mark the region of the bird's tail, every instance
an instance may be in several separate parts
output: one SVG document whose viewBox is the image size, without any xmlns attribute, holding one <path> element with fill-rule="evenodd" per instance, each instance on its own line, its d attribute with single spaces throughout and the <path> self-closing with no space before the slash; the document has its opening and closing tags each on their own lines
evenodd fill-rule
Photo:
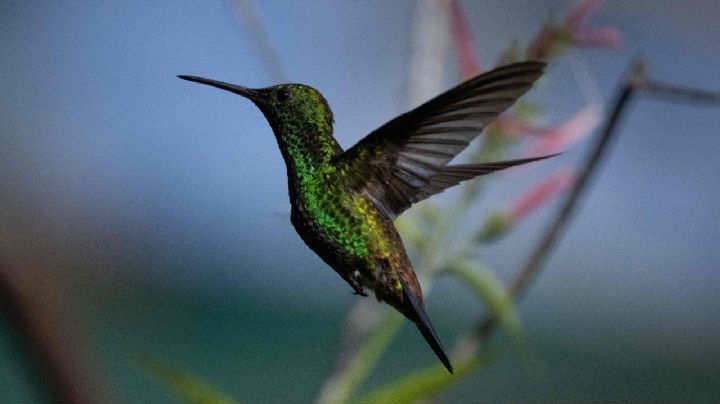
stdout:
<svg viewBox="0 0 720 404">
<path fill-rule="evenodd" d="M 415 324 L 425 339 L 439 359 L 450 373 L 453 374 L 453 368 L 435 331 L 423 306 L 412 291 L 412 289 L 407 285 L 402 276 L 399 277 L 402 284 L 406 310 L 411 312 L 406 314 Z"/>
</svg>

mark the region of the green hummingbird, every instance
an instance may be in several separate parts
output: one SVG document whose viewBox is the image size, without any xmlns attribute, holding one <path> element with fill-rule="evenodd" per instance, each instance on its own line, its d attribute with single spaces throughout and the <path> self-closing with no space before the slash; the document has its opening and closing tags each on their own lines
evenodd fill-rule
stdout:
<svg viewBox="0 0 720 404">
<path fill-rule="evenodd" d="M 365 288 L 373 290 L 378 301 L 387 302 L 414 323 L 440 360 L 451 374 L 453 368 L 425 311 L 422 291 L 393 220 L 413 204 L 466 180 L 506 168 L 546 158 L 551 156 L 478 164 L 449 164 L 486 126 L 524 94 L 542 74 L 545 64 L 541 62 L 521 62 L 501 67 L 466 81 L 420 106 L 389 121 L 347 150 L 343 150 L 333 135 L 333 115 L 325 98 L 314 88 L 301 84 L 284 84 L 258 89 L 254 89 L 194 76 L 180 75 L 179 78 L 223 89 L 247 98 L 259 108 L 271 126 L 286 165 L 291 206 L 291 222 L 304 242 L 351 286 L 355 294 L 366 296 Z"/>
</svg>

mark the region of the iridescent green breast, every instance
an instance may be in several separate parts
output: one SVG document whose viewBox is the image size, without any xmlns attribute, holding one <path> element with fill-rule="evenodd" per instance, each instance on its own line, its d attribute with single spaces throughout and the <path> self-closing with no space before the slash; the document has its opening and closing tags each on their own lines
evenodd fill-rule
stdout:
<svg viewBox="0 0 720 404">
<path fill-rule="evenodd" d="M 343 253 L 359 259 L 368 259 L 370 255 L 383 254 L 387 249 L 385 230 L 387 224 L 379 211 L 361 195 L 348 188 L 347 183 L 337 176 L 333 168 L 319 169 L 316 175 L 302 176 L 298 178 L 295 201 L 296 207 L 303 215 L 305 220 L 317 235 L 326 239 Z"/>
<path fill-rule="evenodd" d="M 316 176 L 297 177 L 296 189 L 291 190 L 291 199 L 293 206 L 293 223 L 298 233 L 308 246 L 346 280 L 358 272 L 362 284 L 374 290 L 380 299 L 385 300 L 390 296 L 401 292 L 397 272 L 398 268 L 411 268 L 399 236 L 391 221 L 361 194 L 349 188 L 348 182 L 341 177 L 335 177 L 335 171 L 331 168 Z"/>
</svg>

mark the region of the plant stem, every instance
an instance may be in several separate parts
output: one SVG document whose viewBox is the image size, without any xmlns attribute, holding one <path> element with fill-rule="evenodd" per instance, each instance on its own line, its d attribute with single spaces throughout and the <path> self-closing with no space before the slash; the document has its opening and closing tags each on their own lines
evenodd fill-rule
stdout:
<svg viewBox="0 0 720 404">
<path fill-rule="evenodd" d="M 606 155 L 611 140 L 616 136 L 617 126 L 631 99 L 640 91 L 656 96 L 661 96 L 672 101 L 714 103 L 720 103 L 720 93 L 697 89 L 676 86 L 648 79 L 645 65 L 642 59 L 638 58 L 633 61 L 626 77 L 615 98 L 612 109 L 604 127 L 594 146 L 590 149 L 581 167 L 577 180 L 564 203 L 549 226 L 538 244 L 508 288 L 508 292 L 514 300 L 520 299 L 524 294 L 532 281 L 537 275 L 578 207 L 579 202 L 596 172 L 599 164 Z M 488 316 L 479 323 L 475 331 L 475 341 L 479 346 L 490 334 L 494 328 L 496 321 L 492 316 Z"/>
<path fill-rule="evenodd" d="M 564 203 L 546 230 L 543 236 L 529 257 L 508 288 L 509 295 L 515 300 L 520 299 L 529 286 L 531 281 L 536 277 L 578 206 L 578 202 L 583 195 L 600 162 L 605 155 L 609 144 L 616 132 L 617 125 L 629 101 L 635 93 L 646 81 L 644 63 L 638 59 L 632 63 L 629 74 L 625 79 L 616 96 L 613 107 L 605 126 L 595 144 L 589 151 L 583 162 L 576 181 Z M 475 331 L 475 338 L 478 345 L 482 343 L 492 332 L 496 323 L 495 317 L 489 316 L 481 321 Z"/>
<path fill-rule="evenodd" d="M 374 367 L 405 321 L 404 317 L 395 311 L 385 310 L 379 324 L 362 343 L 360 347 L 349 360 L 347 366 L 340 372 L 333 373 L 333 376 L 324 382 L 323 388 L 317 400 L 318 404 L 330 404 L 343 403 L 349 401 Z"/>
<path fill-rule="evenodd" d="M 30 282 L 29 275 L 36 273 L 30 268 L 13 268 L 0 262 L 0 310 L 6 313 L 11 326 L 18 334 L 21 342 L 29 353 L 42 382 L 47 385 L 50 396 L 54 402 L 69 404 L 87 404 L 99 402 L 108 403 L 107 397 L 99 395 L 97 380 L 86 366 L 78 351 L 80 344 L 72 333 L 72 323 L 62 309 L 63 305 L 57 295 L 57 288 L 44 288 L 43 282 Z"/>
</svg>

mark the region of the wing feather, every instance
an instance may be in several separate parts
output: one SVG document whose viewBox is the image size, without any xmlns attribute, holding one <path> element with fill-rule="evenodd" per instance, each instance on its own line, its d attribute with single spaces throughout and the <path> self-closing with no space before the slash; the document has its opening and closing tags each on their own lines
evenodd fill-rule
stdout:
<svg viewBox="0 0 720 404">
<path fill-rule="evenodd" d="M 412 204 L 439 192 L 464 180 L 514 165 L 526 163 L 537 159 L 518 160 L 489 164 L 448 166 L 449 162 L 467 147 L 470 142 L 482 132 L 483 128 L 524 94 L 542 74 L 545 64 L 541 62 L 523 62 L 502 67 L 478 76 L 455 87 L 411 111 L 397 117 L 371 133 L 351 148 L 336 157 L 334 162 L 343 172 L 352 173 L 352 186 L 358 191 L 363 193 L 391 218 L 395 218 Z"/>
</svg>

